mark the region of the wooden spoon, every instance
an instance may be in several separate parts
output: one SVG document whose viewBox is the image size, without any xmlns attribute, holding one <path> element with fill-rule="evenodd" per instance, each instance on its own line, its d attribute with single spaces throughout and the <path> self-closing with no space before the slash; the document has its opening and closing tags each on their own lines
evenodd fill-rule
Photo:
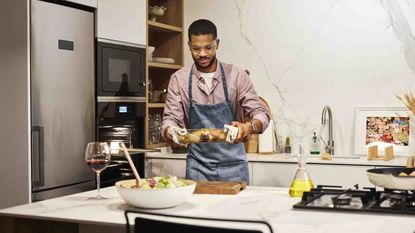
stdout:
<svg viewBox="0 0 415 233">
<path fill-rule="evenodd" d="M 142 181 L 133 162 L 129 153 L 124 143 L 120 143 L 121 145 L 122 150 L 123 150 L 126 157 L 133 171 L 135 177 L 137 181 L 137 186 L 139 187 L 142 185 Z"/>
<path fill-rule="evenodd" d="M 144 152 L 142 153 L 147 152 L 156 152 L 156 150 L 150 149 L 133 148 L 127 148 L 127 151 L 132 152 Z"/>
</svg>

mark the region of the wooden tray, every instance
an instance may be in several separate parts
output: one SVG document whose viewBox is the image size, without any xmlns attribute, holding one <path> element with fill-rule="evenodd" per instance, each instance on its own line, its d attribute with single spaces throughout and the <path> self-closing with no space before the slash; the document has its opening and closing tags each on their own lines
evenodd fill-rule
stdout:
<svg viewBox="0 0 415 233">
<path fill-rule="evenodd" d="M 214 181 L 197 181 L 196 190 L 195 188 L 194 194 L 222 194 L 233 195 L 237 194 L 242 190 L 246 188 L 246 183 L 244 182 L 234 182 Z"/>
</svg>

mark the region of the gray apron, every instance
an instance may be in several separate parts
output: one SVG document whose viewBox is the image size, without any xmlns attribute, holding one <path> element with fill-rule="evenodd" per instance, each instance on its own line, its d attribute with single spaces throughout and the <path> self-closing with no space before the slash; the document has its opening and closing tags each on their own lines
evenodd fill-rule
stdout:
<svg viewBox="0 0 415 233">
<path fill-rule="evenodd" d="M 211 143 L 189 144 L 189 153 L 187 157 L 186 170 L 186 178 L 194 180 L 227 181 L 241 181 L 249 183 L 248 163 L 246 157 L 245 149 L 243 143 L 235 144 L 225 143 Z M 192 96 L 192 84 L 193 66 L 189 75 L 189 118 L 191 129 L 210 128 L 223 128 L 224 124 L 230 124 L 235 118 L 232 108 L 232 104 L 229 98 L 223 67 L 220 63 L 220 68 L 225 97 L 225 101 L 221 103 L 210 105 L 205 105 L 193 103 Z"/>
</svg>

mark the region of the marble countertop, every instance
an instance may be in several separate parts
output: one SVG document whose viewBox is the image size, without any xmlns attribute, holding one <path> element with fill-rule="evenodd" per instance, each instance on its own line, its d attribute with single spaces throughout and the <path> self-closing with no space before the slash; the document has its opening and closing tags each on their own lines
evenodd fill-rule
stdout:
<svg viewBox="0 0 415 233">
<path fill-rule="evenodd" d="M 369 161 L 366 156 L 340 156 L 337 158 L 335 157 L 331 160 L 321 160 L 319 156 L 314 156 L 310 155 L 307 163 L 312 164 L 330 164 L 345 165 L 368 166 L 406 166 L 407 156 L 395 156 L 395 158 L 389 161 L 377 160 L 373 160 Z M 249 162 L 289 163 L 297 163 L 297 159 L 295 155 L 291 154 L 269 154 L 247 153 L 247 158 Z M 174 159 L 185 159 L 188 154 L 180 153 L 170 153 L 153 152 L 149 153 L 145 153 L 147 158 Z"/>
<path fill-rule="evenodd" d="M 392 232 L 413 233 L 415 229 L 415 223 L 412 216 L 379 214 L 332 212 L 292 209 L 292 205 L 298 202 L 300 198 L 289 198 L 287 188 L 263 187 L 250 186 L 236 195 L 193 195 L 183 204 L 173 208 L 154 210 L 145 210 L 151 212 L 156 212 L 174 215 L 231 219 L 266 220 L 272 225 L 274 232 L 286 233 L 284 232 L 330 232 L 349 233 L 358 230 L 359 232 L 386 233 Z M 101 193 L 109 199 L 99 201 L 86 199 L 95 195 L 95 190 L 24 205 L 8 208 L 0 210 L 0 215 L 18 217 L 80 223 L 84 223 L 100 225 L 125 226 L 124 210 L 132 208 L 125 203 L 117 193 L 115 187 L 103 188 Z"/>
</svg>

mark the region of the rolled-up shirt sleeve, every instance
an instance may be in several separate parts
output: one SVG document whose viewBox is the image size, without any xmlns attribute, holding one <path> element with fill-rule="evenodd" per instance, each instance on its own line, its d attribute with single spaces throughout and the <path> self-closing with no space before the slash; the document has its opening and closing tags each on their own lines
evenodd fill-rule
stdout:
<svg viewBox="0 0 415 233">
<path fill-rule="evenodd" d="M 165 107 L 164 106 L 163 119 L 161 129 L 162 135 L 164 138 L 166 128 L 170 126 L 175 126 L 184 127 L 184 112 L 182 106 L 182 99 L 180 93 L 180 88 L 178 82 L 177 76 L 173 74 L 169 81 L 167 97 Z"/>
<path fill-rule="evenodd" d="M 237 98 L 243 109 L 244 114 L 251 119 L 255 119 L 259 120 L 262 124 L 262 131 L 258 133 L 263 133 L 268 126 L 270 119 L 270 114 L 268 109 L 265 105 L 259 98 L 249 77 L 245 72 L 241 72 L 240 81 L 238 87 L 240 91 Z"/>
</svg>

